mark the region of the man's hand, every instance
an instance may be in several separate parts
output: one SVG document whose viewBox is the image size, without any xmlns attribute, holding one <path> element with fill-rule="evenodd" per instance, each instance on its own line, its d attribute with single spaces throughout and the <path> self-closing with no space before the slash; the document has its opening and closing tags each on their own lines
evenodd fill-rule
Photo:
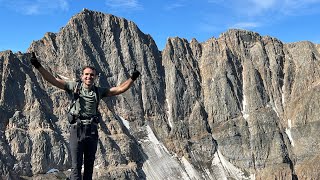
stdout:
<svg viewBox="0 0 320 180">
<path fill-rule="evenodd" d="M 140 73 L 137 69 L 136 71 L 136 66 L 135 64 L 134 71 L 132 74 L 131 78 L 134 82 L 140 75 Z"/>
<path fill-rule="evenodd" d="M 32 52 L 31 60 L 30 60 L 32 65 L 37 69 L 38 69 L 42 66 L 41 65 L 37 58 L 36 57 L 34 52 Z"/>
</svg>

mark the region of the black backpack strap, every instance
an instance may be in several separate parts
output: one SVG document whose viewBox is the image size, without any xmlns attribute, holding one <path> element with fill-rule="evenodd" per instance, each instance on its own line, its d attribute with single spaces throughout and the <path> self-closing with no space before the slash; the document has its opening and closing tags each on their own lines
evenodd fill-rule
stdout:
<svg viewBox="0 0 320 180">
<path fill-rule="evenodd" d="M 98 110 L 100 99 L 100 95 L 98 87 L 94 85 L 95 92 L 96 96 L 95 94 L 97 104 L 96 105 L 96 111 L 98 114 Z"/>
<path fill-rule="evenodd" d="M 71 104 L 68 111 L 69 113 L 70 111 L 75 104 L 80 95 L 80 88 L 82 83 L 81 81 L 77 81 L 73 91 L 72 94 L 72 99 Z"/>
</svg>

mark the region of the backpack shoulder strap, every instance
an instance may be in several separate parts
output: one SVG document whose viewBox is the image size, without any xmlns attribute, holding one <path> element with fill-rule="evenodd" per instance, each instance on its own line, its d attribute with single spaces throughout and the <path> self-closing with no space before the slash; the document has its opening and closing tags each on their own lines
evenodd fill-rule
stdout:
<svg viewBox="0 0 320 180">
<path fill-rule="evenodd" d="M 97 104 L 96 107 L 97 113 L 98 111 L 99 103 L 100 99 L 100 95 L 98 87 L 95 85 L 94 84 L 95 96 Z"/>
<path fill-rule="evenodd" d="M 80 81 L 76 81 L 76 84 L 73 90 L 72 95 L 72 99 L 71 104 L 69 108 L 69 113 L 70 111 L 75 104 L 80 95 L 80 89 L 82 82 Z"/>
<path fill-rule="evenodd" d="M 77 81 L 75 86 L 74 89 L 73 94 L 76 95 L 78 96 L 76 97 L 72 97 L 78 99 L 80 94 L 80 88 L 82 84 L 82 82 L 81 81 Z"/>
</svg>

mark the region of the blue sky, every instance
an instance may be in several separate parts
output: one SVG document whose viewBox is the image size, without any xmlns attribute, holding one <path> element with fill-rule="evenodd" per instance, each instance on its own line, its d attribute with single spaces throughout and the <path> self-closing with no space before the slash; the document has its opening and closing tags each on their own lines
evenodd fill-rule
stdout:
<svg viewBox="0 0 320 180">
<path fill-rule="evenodd" d="M 320 0 L 207 0 L 96 0 L 92 1 L 84 0 L 0 0 L 0 20 L 1 24 L 0 43 L 0 51 L 8 50 L 25 52 L 33 40 L 38 40 L 42 38 L 46 32 L 59 32 L 60 28 L 64 27 L 72 16 L 78 13 L 84 8 L 111 14 L 125 18 L 136 23 L 143 33 L 152 35 L 160 51 L 164 49 L 168 37 L 178 37 L 190 40 L 195 37 L 199 42 L 203 42 L 213 37 L 219 37 L 220 34 L 232 28 L 244 29 L 256 32 L 263 36 L 268 35 L 277 38 L 283 42 L 287 43 L 307 40 L 319 44 L 320 42 L 320 26 L 319 22 L 320 12 Z"/>
</svg>

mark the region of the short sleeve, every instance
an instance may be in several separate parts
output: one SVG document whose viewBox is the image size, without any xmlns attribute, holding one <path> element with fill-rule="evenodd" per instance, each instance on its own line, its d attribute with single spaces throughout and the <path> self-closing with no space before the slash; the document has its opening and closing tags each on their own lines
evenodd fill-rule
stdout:
<svg viewBox="0 0 320 180">
<path fill-rule="evenodd" d="M 75 85 L 76 87 L 76 82 L 72 81 L 66 81 L 64 88 L 65 90 L 66 91 L 70 94 L 74 89 Z"/>
<path fill-rule="evenodd" d="M 107 97 L 108 96 L 109 88 L 105 87 L 99 87 L 99 92 L 101 96 L 101 100 L 103 97 Z"/>
</svg>

